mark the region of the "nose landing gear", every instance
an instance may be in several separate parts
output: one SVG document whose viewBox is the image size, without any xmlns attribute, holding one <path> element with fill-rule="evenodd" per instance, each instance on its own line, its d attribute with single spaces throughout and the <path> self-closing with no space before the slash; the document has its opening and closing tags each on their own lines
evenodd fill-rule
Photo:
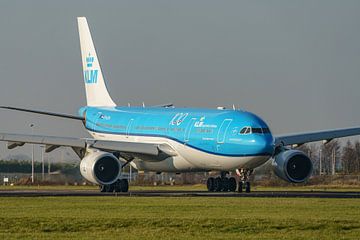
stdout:
<svg viewBox="0 0 360 240">
<path fill-rule="evenodd" d="M 238 192 L 243 192 L 243 189 L 245 189 L 245 192 L 249 193 L 251 190 L 251 186 L 249 180 L 250 175 L 253 173 L 253 169 L 237 169 L 236 172 L 237 174 L 240 178 L 239 183 Z"/>
</svg>

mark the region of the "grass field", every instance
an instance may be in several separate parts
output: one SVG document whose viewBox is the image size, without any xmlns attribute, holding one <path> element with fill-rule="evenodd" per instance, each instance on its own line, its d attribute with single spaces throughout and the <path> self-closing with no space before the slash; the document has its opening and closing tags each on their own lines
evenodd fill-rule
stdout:
<svg viewBox="0 0 360 240">
<path fill-rule="evenodd" d="M 275 187 L 252 186 L 252 191 L 351 191 L 360 192 L 360 185 L 313 185 L 311 186 Z M 0 191 L 3 190 L 97 190 L 100 189 L 96 186 L 68 186 L 60 185 L 40 186 L 34 185 L 32 186 L 17 185 L 13 186 L 0 186 Z M 207 191 L 205 184 L 197 184 L 195 185 L 177 185 L 171 186 L 167 185 L 161 186 L 130 186 L 130 191 L 135 190 L 145 190 L 152 191 L 161 190 L 166 191 L 170 190 L 189 191 Z"/>
<path fill-rule="evenodd" d="M 22 198 L 2 197 L 0 201 L 0 239 L 166 239 L 360 239 L 360 199 L 332 199 L 246 198 L 208 198 L 204 197 L 185 198 L 171 197 L 167 198 L 155 197 L 54 197 Z"/>
</svg>

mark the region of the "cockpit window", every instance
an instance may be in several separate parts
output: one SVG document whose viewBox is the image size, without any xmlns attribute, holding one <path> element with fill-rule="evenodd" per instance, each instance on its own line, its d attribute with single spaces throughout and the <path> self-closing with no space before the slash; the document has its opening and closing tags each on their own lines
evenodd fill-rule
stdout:
<svg viewBox="0 0 360 240">
<path fill-rule="evenodd" d="M 270 129 L 268 128 L 262 128 L 263 133 L 265 134 L 270 133 Z"/>
<path fill-rule="evenodd" d="M 261 134 L 263 133 L 262 128 L 252 128 L 252 133 Z"/>
<path fill-rule="evenodd" d="M 241 129 L 240 134 L 245 134 L 245 133 L 247 129 L 247 127 L 245 127 Z"/>
<path fill-rule="evenodd" d="M 240 134 L 251 134 L 251 127 L 245 127 L 241 129 Z"/>
<path fill-rule="evenodd" d="M 248 127 L 243 127 L 241 130 L 239 134 L 252 134 L 250 133 L 259 134 L 266 134 L 270 133 L 270 132 L 269 128 L 258 128 L 252 127 L 246 126 Z"/>
</svg>

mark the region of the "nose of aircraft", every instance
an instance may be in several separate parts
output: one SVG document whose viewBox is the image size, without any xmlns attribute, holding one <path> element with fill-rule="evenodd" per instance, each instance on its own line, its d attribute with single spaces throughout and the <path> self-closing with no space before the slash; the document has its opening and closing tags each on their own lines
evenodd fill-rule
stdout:
<svg viewBox="0 0 360 240">
<path fill-rule="evenodd" d="M 272 155 L 275 147 L 274 140 L 273 136 L 271 134 L 267 134 L 265 135 L 261 135 L 255 136 L 255 141 L 257 149 L 260 154 Z"/>
</svg>

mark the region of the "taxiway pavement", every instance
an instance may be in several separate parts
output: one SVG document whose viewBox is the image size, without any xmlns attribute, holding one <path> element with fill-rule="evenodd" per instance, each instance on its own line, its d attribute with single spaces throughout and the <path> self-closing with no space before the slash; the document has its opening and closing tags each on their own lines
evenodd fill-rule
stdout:
<svg viewBox="0 0 360 240">
<path fill-rule="evenodd" d="M 131 191 L 124 193 L 103 193 L 91 190 L 0 190 L 0 197 L 46 197 L 84 196 L 115 196 L 120 197 L 124 196 L 143 197 L 268 197 L 276 197 L 278 198 L 283 197 L 287 198 L 291 197 L 304 198 L 360 198 L 360 192 L 346 192 L 338 191 L 340 192 L 328 191 L 254 191 L 250 193 L 226 192 L 189 191 Z"/>
</svg>

